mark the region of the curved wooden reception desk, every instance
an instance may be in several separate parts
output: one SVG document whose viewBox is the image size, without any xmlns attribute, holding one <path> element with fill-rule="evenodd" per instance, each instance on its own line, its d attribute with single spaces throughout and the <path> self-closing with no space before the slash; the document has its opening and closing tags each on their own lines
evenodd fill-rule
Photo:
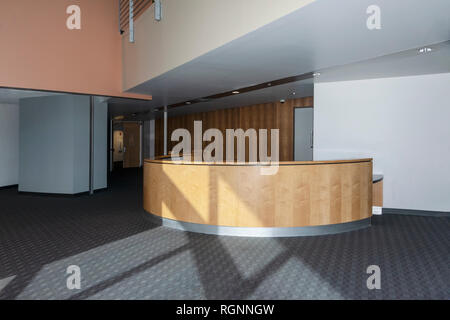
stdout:
<svg viewBox="0 0 450 320">
<path fill-rule="evenodd" d="M 343 160 L 339 161 L 279 162 L 278 172 L 273 175 L 261 175 L 261 164 L 243 163 L 215 163 L 163 160 L 145 160 L 144 169 L 144 208 L 152 220 L 157 220 L 167 226 L 190 231 L 215 234 L 246 236 L 290 236 L 328 234 L 352 230 L 368 226 L 372 212 L 372 159 Z"/>
</svg>

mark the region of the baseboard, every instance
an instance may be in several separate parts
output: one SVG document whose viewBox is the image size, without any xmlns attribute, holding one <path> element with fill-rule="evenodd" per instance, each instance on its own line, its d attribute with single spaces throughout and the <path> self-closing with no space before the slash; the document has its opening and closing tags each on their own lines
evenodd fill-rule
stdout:
<svg viewBox="0 0 450 320">
<path fill-rule="evenodd" d="M 0 189 L 1 190 L 9 189 L 18 188 L 18 184 L 12 184 L 14 185 L 1 186 Z"/>
<path fill-rule="evenodd" d="M 89 195 L 89 191 L 72 194 L 65 194 L 51 193 L 33 192 L 23 191 L 19 191 L 19 194 L 35 196 L 40 197 L 46 197 L 65 198 L 71 198 L 84 196 Z M 94 194 L 97 193 L 106 191 L 109 188 L 103 188 L 95 190 L 94 189 Z"/>
<path fill-rule="evenodd" d="M 67 194 L 51 193 L 37 192 L 19 191 L 18 193 L 21 195 L 31 196 L 40 197 L 59 198 L 73 198 L 82 196 L 88 194 L 88 192 L 85 192 L 73 194 Z"/>
<path fill-rule="evenodd" d="M 395 215 L 393 214 L 400 215 L 411 215 L 418 216 L 437 217 L 450 217 L 450 212 L 433 211 L 419 210 L 407 209 L 387 208 L 383 208 L 383 214 L 388 214 Z"/>
<path fill-rule="evenodd" d="M 236 227 L 215 225 L 201 224 L 181 221 L 165 218 L 148 213 L 144 210 L 143 214 L 145 219 L 157 225 L 179 230 L 189 232 L 222 236 L 257 237 L 263 238 L 267 237 L 271 238 L 286 237 L 314 236 L 335 234 L 363 229 L 371 226 L 371 218 L 369 218 L 343 223 L 315 226 L 293 227 Z"/>
</svg>

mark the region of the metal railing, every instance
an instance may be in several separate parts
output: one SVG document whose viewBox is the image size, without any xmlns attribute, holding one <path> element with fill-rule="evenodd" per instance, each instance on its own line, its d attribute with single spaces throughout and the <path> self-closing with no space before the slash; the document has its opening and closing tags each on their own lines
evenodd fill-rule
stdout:
<svg viewBox="0 0 450 320">
<path fill-rule="evenodd" d="M 119 0 L 119 30 L 121 34 L 130 26 L 130 16 L 133 17 L 133 22 L 147 9 L 154 3 L 154 0 L 132 0 L 134 1 L 126 0 Z M 130 15 L 130 2 L 133 5 L 132 10 Z"/>
</svg>

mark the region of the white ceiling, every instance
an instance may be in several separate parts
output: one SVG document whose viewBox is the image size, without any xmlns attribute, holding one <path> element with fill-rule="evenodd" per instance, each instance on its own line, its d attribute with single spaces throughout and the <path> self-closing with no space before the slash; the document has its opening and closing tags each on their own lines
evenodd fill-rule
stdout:
<svg viewBox="0 0 450 320">
<path fill-rule="evenodd" d="M 429 45 L 427 46 L 433 50 L 427 53 L 419 53 L 418 48 L 416 48 L 397 53 L 347 65 L 320 70 L 320 76 L 315 78 L 315 82 L 325 82 L 338 81 L 357 80 L 377 78 L 396 77 L 450 72 L 450 40 L 442 43 Z"/>
<path fill-rule="evenodd" d="M 310 96 L 313 96 L 314 87 L 313 84 L 313 78 L 305 80 L 299 81 L 282 85 L 269 87 L 264 89 L 239 94 L 205 102 L 170 109 L 169 116 L 174 116 L 182 114 L 211 111 L 213 110 L 230 108 L 277 101 Z"/>
<path fill-rule="evenodd" d="M 148 112 L 154 108 L 154 103 L 151 101 L 147 101 L 127 99 L 115 98 L 111 98 L 108 100 L 109 112 L 112 117 L 130 115 L 134 113 L 143 113 Z M 146 117 L 149 118 L 148 114 Z"/>
<path fill-rule="evenodd" d="M 309 96 L 313 96 L 314 83 L 322 82 L 356 80 L 376 78 L 410 76 L 414 75 L 450 72 L 450 41 L 437 44 L 429 45 L 432 51 L 425 54 L 420 54 L 417 48 L 347 65 L 319 70 L 320 76 L 310 79 L 289 83 L 284 85 L 268 87 L 264 89 L 258 90 L 200 103 L 174 108 L 169 111 L 169 116 L 229 108 L 248 105 Z M 142 103 L 125 101 L 121 102 L 116 99 L 116 103 L 111 110 L 115 115 L 124 114 L 150 112 L 154 107 L 153 102 Z M 162 115 L 160 113 L 150 113 L 140 116 L 140 120 Z"/>
<path fill-rule="evenodd" d="M 374 4 L 374 0 L 317 0 L 312 3 L 280 19 L 151 80 L 141 84 L 130 91 L 134 92 L 153 95 L 152 105 L 156 107 L 194 99 L 291 76 L 369 60 L 426 45 L 443 42 L 450 39 L 449 0 L 377 0 L 376 3 L 381 9 L 382 30 L 370 30 L 366 28 L 367 6 Z M 403 76 L 407 75 L 409 71 L 407 62 L 403 67 L 394 63 L 391 68 L 399 68 Z M 448 65 L 437 64 L 431 69 L 447 68 Z M 236 99 L 234 103 L 242 103 Z"/>
<path fill-rule="evenodd" d="M 428 53 L 422 54 L 418 52 L 419 47 L 405 51 L 347 65 L 320 70 L 320 76 L 310 79 L 267 88 L 259 90 L 184 107 L 180 107 L 170 110 L 170 115 L 174 115 L 186 113 L 198 112 L 242 106 L 267 102 L 277 101 L 281 99 L 289 99 L 309 96 L 313 96 L 314 86 L 313 84 L 319 82 L 342 81 L 407 76 L 438 73 L 446 73 L 450 72 L 450 40 L 442 43 L 426 46 L 433 50 Z"/>
<path fill-rule="evenodd" d="M 24 90 L 14 89 L 4 88 L 0 88 L 0 103 L 9 104 L 17 104 L 19 103 L 19 99 L 26 98 L 40 97 L 44 96 L 59 95 L 58 93 L 53 93 L 40 91 Z"/>
</svg>

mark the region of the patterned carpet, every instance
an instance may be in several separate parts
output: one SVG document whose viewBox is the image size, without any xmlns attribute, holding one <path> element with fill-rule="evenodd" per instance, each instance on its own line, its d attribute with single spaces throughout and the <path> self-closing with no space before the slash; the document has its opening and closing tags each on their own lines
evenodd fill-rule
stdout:
<svg viewBox="0 0 450 320">
<path fill-rule="evenodd" d="M 328 236 L 272 239 L 258 238 L 221 237 L 183 232 L 153 225 L 144 218 L 141 201 L 141 172 L 134 170 L 121 170 L 112 177 L 111 188 L 93 196 L 57 197 L 18 194 L 16 189 L 0 190 L 0 299 L 450 299 L 449 251 L 450 247 L 450 217 L 426 217 L 414 215 L 386 215 L 373 217 L 372 227 L 363 230 Z M 66 284 L 66 268 L 72 264 L 81 267 L 81 290 L 68 290 Z M 370 265 L 378 265 L 381 270 L 381 290 L 368 290 L 366 284 L 367 277 L 366 268 Z"/>
</svg>

